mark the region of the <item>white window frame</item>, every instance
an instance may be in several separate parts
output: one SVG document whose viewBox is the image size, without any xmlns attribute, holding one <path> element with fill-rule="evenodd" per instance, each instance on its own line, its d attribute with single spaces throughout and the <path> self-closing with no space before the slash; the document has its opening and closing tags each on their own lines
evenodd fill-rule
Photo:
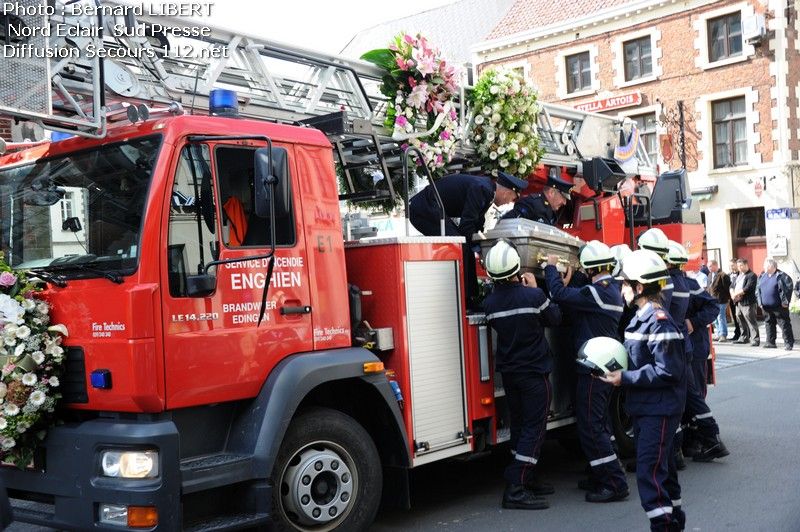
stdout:
<svg viewBox="0 0 800 532">
<path fill-rule="evenodd" d="M 510 70 L 521 68 L 523 69 L 523 76 L 528 82 L 533 83 L 533 81 L 530 76 L 530 71 L 531 65 L 529 61 L 523 60 L 518 61 L 503 63 L 502 66 L 507 69 Z"/>
<path fill-rule="evenodd" d="M 557 53 L 555 58 L 557 87 L 556 92 L 558 98 L 563 100 L 576 98 L 595 94 L 600 90 L 599 69 L 597 60 L 598 54 L 598 45 L 586 45 L 562 50 Z M 567 75 L 566 68 L 566 57 L 586 52 L 589 51 L 590 71 L 591 84 L 589 88 L 578 91 L 572 93 L 568 93 Z"/>
<path fill-rule="evenodd" d="M 75 193 L 72 191 L 66 191 L 63 197 L 60 201 L 60 206 L 62 223 L 66 221 L 69 217 L 75 217 Z"/>
<path fill-rule="evenodd" d="M 701 96 L 696 100 L 695 109 L 698 117 L 697 122 L 697 128 L 701 138 L 698 141 L 697 149 L 698 153 L 698 171 L 704 172 L 708 175 L 716 175 L 754 169 L 762 163 L 761 156 L 757 149 L 761 139 L 757 126 L 760 122 L 760 113 L 757 109 L 759 96 L 758 90 L 752 87 L 743 87 L 735 89 Z M 745 100 L 745 107 L 747 142 L 746 162 L 737 166 L 718 168 L 714 168 L 714 159 L 712 107 L 713 102 L 744 96 Z"/>
<path fill-rule="evenodd" d="M 708 24 L 709 20 L 739 12 L 743 28 L 745 19 L 755 15 L 755 8 L 746 2 L 742 2 L 733 5 L 727 6 L 700 14 L 693 24 L 696 32 L 697 37 L 694 44 L 695 50 L 699 51 L 695 59 L 696 66 L 702 70 L 706 70 L 746 61 L 756 53 L 753 45 L 747 43 L 742 35 L 742 54 L 713 62 L 709 61 L 710 53 L 708 42 Z"/>
<path fill-rule="evenodd" d="M 613 55 L 612 64 L 614 71 L 614 85 L 618 88 L 622 88 L 650 82 L 657 80 L 663 75 L 663 70 L 661 62 L 662 55 L 662 51 L 658 44 L 661 39 L 661 32 L 657 27 L 653 27 L 622 35 L 614 39 L 612 46 Z M 650 36 L 651 51 L 652 71 L 650 75 L 626 81 L 625 78 L 625 69 L 624 46 L 627 42 L 644 38 Z"/>
</svg>

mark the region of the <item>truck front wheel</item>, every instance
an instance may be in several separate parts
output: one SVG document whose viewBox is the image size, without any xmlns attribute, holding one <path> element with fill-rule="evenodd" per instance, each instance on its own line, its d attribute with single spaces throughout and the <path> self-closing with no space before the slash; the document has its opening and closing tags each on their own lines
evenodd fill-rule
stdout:
<svg viewBox="0 0 800 532">
<path fill-rule="evenodd" d="M 300 414 L 290 424 L 278 454 L 273 472 L 274 489 L 273 494 L 274 517 L 278 529 L 306 531 L 353 530 L 364 530 L 373 522 L 380 502 L 382 486 L 382 472 L 379 456 L 371 437 L 354 419 L 338 411 L 324 408 L 316 408 Z"/>
</svg>

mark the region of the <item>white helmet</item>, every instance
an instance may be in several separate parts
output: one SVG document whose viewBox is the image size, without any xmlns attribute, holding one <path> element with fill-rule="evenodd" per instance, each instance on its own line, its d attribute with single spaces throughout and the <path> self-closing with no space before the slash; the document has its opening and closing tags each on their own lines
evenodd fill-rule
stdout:
<svg viewBox="0 0 800 532">
<path fill-rule="evenodd" d="M 610 249 L 616 261 L 615 266 L 612 273 L 613 276 L 618 276 L 620 271 L 623 259 L 631 253 L 632 251 L 628 245 L 623 243 L 623 244 L 614 245 Z"/>
<path fill-rule="evenodd" d="M 619 278 L 623 280 L 634 281 L 644 284 L 652 283 L 661 280 L 669 279 L 669 273 L 666 265 L 663 259 L 654 252 L 649 250 L 637 250 L 632 252 L 623 260 Z"/>
<path fill-rule="evenodd" d="M 497 280 L 502 280 L 516 275 L 520 269 L 520 256 L 515 246 L 507 240 L 499 240 L 488 251 L 484 259 L 484 265 L 490 277 Z"/>
<path fill-rule="evenodd" d="M 615 261 L 614 257 L 609 247 L 605 244 L 597 240 L 592 240 L 582 247 L 580 252 L 579 259 L 581 266 L 585 269 L 594 268 L 607 265 L 613 265 Z"/>
<path fill-rule="evenodd" d="M 667 263 L 674 265 L 678 265 L 687 264 L 689 257 L 688 252 L 684 246 L 677 242 L 670 240 L 668 243 L 668 251 L 665 258 Z"/>
<path fill-rule="evenodd" d="M 668 239 L 662 230 L 657 228 L 650 228 L 639 236 L 638 243 L 639 248 L 653 251 L 661 255 L 667 254 L 668 248 Z"/>
<path fill-rule="evenodd" d="M 585 342 L 581 347 L 578 352 L 577 362 L 591 370 L 592 374 L 600 376 L 618 370 L 627 370 L 628 364 L 628 355 L 624 346 L 617 340 L 611 337 L 599 336 L 591 339 Z"/>
</svg>

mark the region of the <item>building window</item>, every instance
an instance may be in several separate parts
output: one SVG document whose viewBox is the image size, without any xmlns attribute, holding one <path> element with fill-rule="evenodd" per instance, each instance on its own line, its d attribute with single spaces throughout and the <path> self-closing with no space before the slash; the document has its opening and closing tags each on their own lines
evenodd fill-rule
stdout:
<svg viewBox="0 0 800 532">
<path fill-rule="evenodd" d="M 582 53 L 571 55 L 566 57 L 567 82 L 567 92 L 572 93 L 591 88 L 591 72 L 590 53 L 587 51 Z"/>
<path fill-rule="evenodd" d="M 657 134 L 657 126 L 655 113 L 639 115 L 628 117 L 635 123 L 640 135 L 641 141 L 650 158 L 652 164 L 656 163 L 658 153 Z"/>
<path fill-rule="evenodd" d="M 61 210 L 62 222 L 64 222 L 69 218 L 73 217 L 74 207 L 74 192 L 66 192 L 61 200 Z"/>
<path fill-rule="evenodd" d="M 624 58 L 625 81 L 629 81 L 640 78 L 646 77 L 652 75 L 652 66 L 651 43 L 650 35 L 642 38 L 629 41 L 623 44 Z"/>
<path fill-rule="evenodd" d="M 709 61 L 714 62 L 742 54 L 742 43 L 741 12 L 734 13 L 711 19 L 707 22 L 708 26 L 708 39 Z"/>
<path fill-rule="evenodd" d="M 712 109 L 714 156 L 714 168 L 728 167 L 741 165 L 746 163 L 747 137 L 745 110 L 745 97 L 736 98 L 712 102 Z"/>
</svg>

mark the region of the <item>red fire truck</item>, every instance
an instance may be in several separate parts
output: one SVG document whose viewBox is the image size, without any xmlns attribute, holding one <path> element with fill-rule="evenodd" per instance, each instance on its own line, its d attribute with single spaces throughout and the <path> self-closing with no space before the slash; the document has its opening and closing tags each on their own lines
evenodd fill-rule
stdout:
<svg viewBox="0 0 800 532">
<path fill-rule="evenodd" d="M 28 469 L 0 467 L 0 475 L 12 499 L 41 503 L 14 509 L 18 521 L 72 530 L 226 530 L 271 524 L 294 530 L 364 529 L 373 521 L 380 501 L 409 505 L 408 470 L 427 463 L 484 450 L 509 438 L 502 389 L 495 384 L 489 331 L 482 314 L 466 313 L 460 238 L 401 236 L 344 241 L 339 201 L 393 197 L 405 159 L 397 142 L 379 134 L 380 102 L 368 88 L 382 77 L 374 67 L 216 30 L 212 36 L 192 43 L 230 54 L 218 62 L 184 61 L 166 54 L 149 59 L 129 56 L 95 64 L 78 62 L 39 72 L 0 65 L 0 76 L 17 76 L 21 94 L 47 74 L 56 90 L 48 102 L 0 103 L 0 110 L 76 137 L 14 150 L 0 157 L 0 245 L 12 266 L 30 270 L 49 284 L 44 296 L 52 303 L 54 319 L 69 328 L 59 425 L 51 429 Z M 583 145 L 592 138 L 617 139 L 621 124 L 607 117 L 545 104 L 539 130 L 548 152 L 536 174 L 582 175 L 589 184 L 563 228 L 573 235 L 619 244 L 654 223 L 698 252 L 703 229 L 693 224 L 683 175 L 655 181 L 652 193 L 624 203 L 614 187 L 626 176 L 608 157 L 608 145 Z M 570 375 L 575 361 L 564 330 L 551 330 L 548 337 L 558 357 L 550 429 L 572 424 Z M 579 240 L 555 228 L 533 244 L 574 260 Z M 384 191 L 358 190 L 357 171 L 374 166 L 386 175 Z M 149 39 L 106 38 L 107 49 L 154 49 L 161 35 Z M 56 13 L 44 23 L 103 24 L 87 17 L 60 19 Z M 290 62 L 293 74 L 277 77 L 273 68 L 276 61 Z M 626 433 L 621 413 L 614 417 L 619 438 Z M 348 191 L 339 195 L 335 161 Z M 239 96 L 209 90 L 213 87 L 240 89 Z M 471 165 L 467 155 L 455 164 Z"/>
</svg>

